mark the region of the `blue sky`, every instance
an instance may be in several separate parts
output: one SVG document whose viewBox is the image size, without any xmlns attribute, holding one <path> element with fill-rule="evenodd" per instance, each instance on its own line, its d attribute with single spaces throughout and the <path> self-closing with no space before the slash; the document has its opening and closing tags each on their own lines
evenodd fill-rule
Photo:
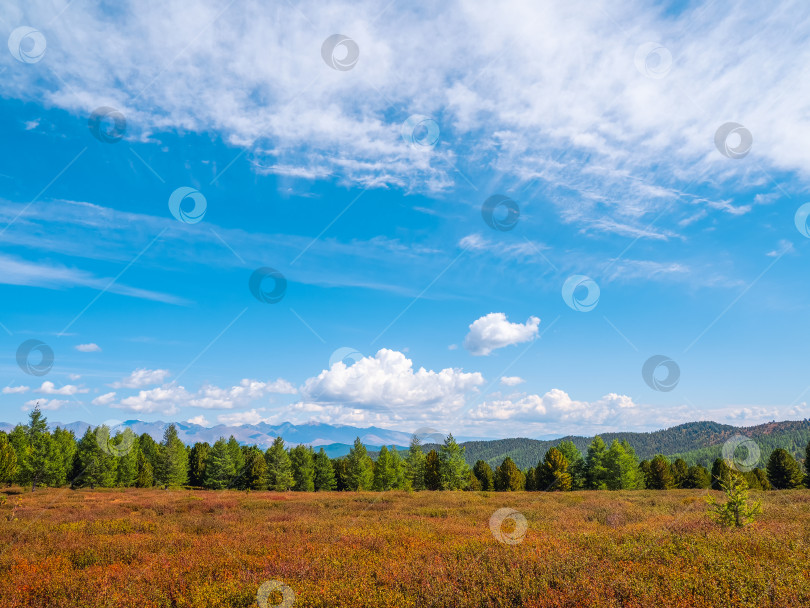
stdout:
<svg viewBox="0 0 810 608">
<path fill-rule="evenodd" d="M 320 3 L 202 2 L 191 12 L 186 4 L 54 2 L 7 2 L 0 13 L 0 27 L 10 43 L 0 59 L 0 226 L 1 420 L 17 423 L 37 401 L 52 421 L 191 420 L 201 424 L 311 421 L 411 430 L 427 426 L 466 436 L 542 436 L 624 429 L 650 430 L 700 418 L 743 425 L 808 417 L 807 239 L 793 221 L 807 199 L 810 8 L 797 1 L 764 7 L 682 3 L 594 3 L 536 7 L 523 3 Z M 250 292 L 249 278 L 259 268 L 272 268 L 287 280 L 281 301 L 264 303 Z M 205 214 L 194 224 L 175 219 L 168 201 L 178 187 L 200 192 Z M 19 345 L 35 338 L 53 351 L 53 366 L 40 376 L 18 364 Z M 563 286 L 572 275 L 598 286 L 598 303 L 586 306 L 584 285 L 564 302 Z M 507 217 L 501 204 L 489 225 L 481 213 L 486 200 L 499 194 L 520 213 Z M 643 363 L 658 354 L 676 363 L 659 367 L 645 381 Z M 87 124 L 94 112 L 107 115 L 96 138 Z M 335 33 L 351 39 L 333 50 L 323 44 Z M 106 107 L 127 120 L 119 135 Z"/>
</svg>

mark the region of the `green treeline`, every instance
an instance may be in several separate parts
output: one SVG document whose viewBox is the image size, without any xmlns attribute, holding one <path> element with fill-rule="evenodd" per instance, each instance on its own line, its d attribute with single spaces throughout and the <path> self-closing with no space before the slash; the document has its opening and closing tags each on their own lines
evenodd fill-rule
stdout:
<svg viewBox="0 0 810 608">
<path fill-rule="evenodd" d="M 358 437 L 347 456 L 331 459 L 324 450 L 301 445 L 288 449 L 280 437 L 266 450 L 239 444 L 234 437 L 187 446 L 179 439 L 175 425 L 169 425 L 159 443 L 146 434 L 136 436 L 129 428 L 112 436 L 108 426 L 89 428 L 80 439 L 61 427 L 49 432 L 46 419 L 38 409 L 32 410 L 27 425 L 18 425 L 9 433 L 0 432 L 0 482 L 30 486 L 34 491 L 38 486 L 103 487 L 152 487 L 187 486 L 214 489 L 241 489 L 282 491 L 431 490 L 544 491 L 703 488 L 719 489 L 733 478 L 744 478 L 750 488 L 763 490 L 797 488 L 810 483 L 810 440 L 803 449 L 805 471 L 790 451 L 779 447 L 770 452 L 766 468 L 740 472 L 719 456 L 711 463 L 711 470 L 699 464 L 689 464 L 682 458 L 669 459 L 660 454 L 641 461 L 628 441 L 615 439 L 608 445 L 599 435 L 592 440 L 583 454 L 573 441 L 564 440 L 545 452 L 535 465 L 522 470 L 508 455 L 494 469 L 483 459 L 470 468 L 465 459 L 465 449 L 450 434 L 443 444 L 427 452 L 415 437 L 407 451 L 383 446 L 374 461 Z"/>
</svg>

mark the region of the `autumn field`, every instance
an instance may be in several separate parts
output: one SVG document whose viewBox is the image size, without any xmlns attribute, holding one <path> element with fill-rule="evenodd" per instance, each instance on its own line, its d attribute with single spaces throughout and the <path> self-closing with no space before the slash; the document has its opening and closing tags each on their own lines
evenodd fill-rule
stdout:
<svg viewBox="0 0 810 608">
<path fill-rule="evenodd" d="M 592 606 L 810 606 L 810 490 L 752 493 L 763 502 L 764 514 L 752 527 L 723 529 L 708 518 L 704 490 L 542 493 L 419 492 L 357 493 L 294 493 L 136 489 L 90 490 L 47 489 L 33 493 L 12 488 L 4 491 L 8 501 L 0 508 L 0 605 L 7 607 L 147 607 L 350 606 L 355 607 Z M 518 514 L 501 522 L 503 509 L 512 509 L 525 517 L 525 534 Z M 256 600 L 260 588 L 267 599 Z"/>
</svg>

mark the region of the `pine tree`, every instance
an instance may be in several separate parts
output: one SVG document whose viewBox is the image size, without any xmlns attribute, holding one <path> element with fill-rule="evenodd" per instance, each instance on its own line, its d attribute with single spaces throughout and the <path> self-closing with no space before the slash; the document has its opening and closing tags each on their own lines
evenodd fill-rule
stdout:
<svg viewBox="0 0 810 608">
<path fill-rule="evenodd" d="M 358 437 L 355 441 L 347 457 L 347 484 L 349 489 L 353 491 L 366 490 L 370 490 L 373 485 L 373 464 L 371 458 L 368 456 L 366 448 Z"/>
<path fill-rule="evenodd" d="M 25 468 L 25 460 L 27 456 L 29 448 L 29 443 L 27 434 L 24 426 L 18 423 L 8 435 L 8 440 L 16 455 L 17 461 L 16 473 L 12 476 L 11 483 L 17 482 L 24 486 L 23 476 Z"/>
<path fill-rule="evenodd" d="M 710 487 L 711 483 L 711 475 L 705 467 L 698 465 L 692 465 L 688 470 L 683 487 L 693 489 L 705 489 Z"/>
<path fill-rule="evenodd" d="M 75 434 L 71 431 L 58 427 L 52 433 L 52 438 L 58 455 L 55 470 L 54 478 L 52 482 L 54 486 L 61 486 L 66 483 L 73 470 L 75 457 L 77 449 L 77 444 Z"/>
<path fill-rule="evenodd" d="M 524 489 L 525 485 L 525 480 L 523 474 L 510 457 L 506 457 L 499 467 L 495 470 L 495 489 L 499 491 L 519 491 Z M 567 462 L 561 454 L 557 451 L 561 460 L 567 466 Z"/>
<path fill-rule="evenodd" d="M 167 486 L 181 486 L 186 484 L 188 480 L 188 456 L 185 445 L 179 438 L 175 425 L 171 424 L 165 430 L 162 443 L 160 445 L 160 465 L 158 473 L 158 479 L 161 484 Z"/>
<path fill-rule="evenodd" d="M 191 450 L 189 457 L 189 484 L 196 487 L 203 487 L 204 483 L 206 463 L 208 455 L 210 451 L 210 445 L 206 442 L 196 442 Z"/>
<path fill-rule="evenodd" d="M 277 491 L 288 491 L 292 486 L 294 482 L 290 457 L 284 446 L 284 440 L 280 437 L 276 437 L 272 445 L 265 453 L 265 457 L 267 464 L 267 469 L 268 485 L 269 489 Z"/>
<path fill-rule="evenodd" d="M 244 489 L 259 490 L 266 490 L 268 486 L 267 473 L 267 464 L 263 453 L 255 445 L 244 451 L 244 461 L 243 474 L 240 476 L 241 482 L 240 488 Z"/>
<path fill-rule="evenodd" d="M 443 489 L 454 490 L 464 489 L 466 484 L 469 471 L 469 467 L 466 462 L 465 457 L 465 452 L 466 448 L 459 445 L 455 440 L 452 434 L 449 434 L 440 449 L 439 455 L 441 464 L 442 484 Z"/>
<path fill-rule="evenodd" d="M 204 487 L 211 489 L 221 490 L 229 487 L 235 476 L 235 469 L 230 450 L 228 445 L 224 438 L 220 437 L 213 445 L 209 452 L 205 467 Z"/>
<path fill-rule="evenodd" d="M 534 467 L 530 467 L 524 472 L 525 482 L 525 491 L 538 491 L 537 482 L 537 469 Z"/>
<path fill-rule="evenodd" d="M 0 483 L 11 484 L 16 474 L 17 468 L 17 458 L 15 450 L 9 440 L 8 435 L 4 432 L 0 432 Z"/>
<path fill-rule="evenodd" d="M 95 429 L 89 426 L 84 435 L 78 443 L 76 455 L 76 474 L 72 481 L 72 486 L 83 487 L 113 487 L 117 479 L 117 465 L 115 457 L 105 448 L 110 440 L 109 436 L 110 430 L 105 424 Z"/>
<path fill-rule="evenodd" d="M 117 459 L 117 474 L 116 485 L 120 487 L 131 487 L 135 485 L 137 478 L 138 471 L 137 466 L 137 457 L 138 451 L 137 438 L 134 433 L 130 428 L 125 428 L 123 432 L 117 434 L 113 441 L 114 444 L 119 447 L 119 455 Z"/>
<path fill-rule="evenodd" d="M 406 486 L 418 491 L 425 489 L 425 471 L 426 457 L 421 447 L 419 436 L 415 435 L 411 438 L 408 454 L 405 460 L 405 466 Z"/>
<path fill-rule="evenodd" d="M 478 460 L 473 467 L 473 472 L 480 483 L 482 491 L 492 491 L 495 489 L 494 474 L 491 467 L 486 461 Z"/>
<path fill-rule="evenodd" d="M 571 475 L 572 481 L 572 490 L 579 490 L 584 488 L 585 484 L 585 461 L 580 451 L 572 441 L 568 440 L 558 444 L 557 448 L 565 457 L 569 464 L 568 470 Z"/>
<path fill-rule="evenodd" d="M 481 483 L 475 475 L 471 469 L 468 475 L 468 479 L 467 484 L 465 489 L 469 491 L 480 491 L 482 488 Z"/>
<path fill-rule="evenodd" d="M 312 448 L 308 446 L 298 445 L 290 451 L 290 457 L 294 482 L 293 486 L 293 490 L 298 491 L 312 492 L 315 488 L 314 483 L 314 461 Z"/>
<path fill-rule="evenodd" d="M 757 479 L 759 486 L 763 491 L 771 490 L 772 488 L 767 476 L 766 472 L 762 469 L 757 467 L 751 472 L 753 476 Z"/>
<path fill-rule="evenodd" d="M 720 490 L 725 486 L 729 486 L 731 478 L 735 473 L 733 469 L 728 465 L 727 461 L 721 458 L 717 458 L 713 464 L 711 474 L 711 489 Z"/>
<path fill-rule="evenodd" d="M 315 477 L 314 479 L 315 491 L 330 491 L 337 489 L 337 483 L 335 477 L 333 465 L 322 446 L 314 457 L 314 467 Z"/>
<path fill-rule="evenodd" d="M 805 463 L 804 463 L 806 474 L 806 484 L 809 489 L 810 487 L 810 442 L 809 440 L 805 450 Z"/>
<path fill-rule="evenodd" d="M 373 483 L 372 488 L 376 491 L 384 491 L 392 489 L 388 482 L 392 476 L 390 470 L 390 457 L 389 452 L 386 446 L 382 446 L 377 459 L 373 466 Z"/>
<path fill-rule="evenodd" d="M 721 484 L 721 489 L 725 492 L 727 499 L 726 503 L 720 505 L 713 496 L 708 496 L 707 500 L 714 510 L 712 516 L 719 523 L 728 527 L 742 527 L 753 522 L 756 516 L 762 513 L 761 503 L 757 502 L 749 505 L 747 492 L 748 486 L 744 478 L 739 475 L 731 475 L 728 479 L 728 483 Z"/>
<path fill-rule="evenodd" d="M 620 441 L 614 440 L 605 455 L 603 462 L 606 472 L 606 485 L 609 490 L 639 489 L 644 487 L 645 479 L 639 467 L 639 463 L 634 450 L 626 440 Z"/>
<path fill-rule="evenodd" d="M 803 476 L 800 468 L 798 464 L 791 454 L 784 449 L 780 448 L 772 452 L 767 465 L 767 473 L 770 484 L 775 489 L 792 489 L 800 487 L 803 482 Z"/>
<path fill-rule="evenodd" d="M 135 482 L 135 486 L 141 488 L 151 488 L 154 484 L 154 473 L 153 468 L 149 460 L 145 455 L 141 448 L 139 447 L 136 458 L 137 474 Z M 139 438 L 139 445 L 141 441 Z"/>
<path fill-rule="evenodd" d="M 425 476 L 424 474 L 425 488 L 428 490 L 434 491 L 442 489 L 442 483 L 441 462 L 438 454 L 435 450 L 431 450 L 426 456 L 425 465 Z"/>
<path fill-rule="evenodd" d="M 347 458 L 343 457 L 332 460 L 332 466 L 334 474 L 335 484 L 335 491 L 346 491 L 350 489 L 348 483 L 348 463 Z"/>
<path fill-rule="evenodd" d="M 557 448 L 552 448 L 546 452 L 543 460 L 538 465 L 536 472 L 536 487 L 542 491 L 566 491 L 571 489 L 571 476 L 568 470 L 569 465 L 568 461 L 562 453 Z"/>
<path fill-rule="evenodd" d="M 21 460 L 20 479 L 23 484 L 30 484 L 33 493 L 38 485 L 54 485 L 59 480 L 61 468 L 60 463 L 61 456 L 47 428 L 47 420 L 36 406 L 29 415 L 29 424 L 24 427 L 25 441 L 25 452 L 23 458 L 17 460 Z"/>
<path fill-rule="evenodd" d="M 650 469 L 649 474 L 645 480 L 647 489 L 664 490 L 672 489 L 675 484 L 670 463 L 663 455 L 656 455 L 650 462 Z"/>
<path fill-rule="evenodd" d="M 675 488 L 686 488 L 685 484 L 688 476 L 688 464 L 681 458 L 677 458 L 672 465 L 672 471 L 674 479 Z"/>
<path fill-rule="evenodd" d="M 592 441 L 588 448 L 584 469 L 585 487 L 588 489 L 607 489 L 607 470 L 604 464 L 604 460 L 606 456 L 607 448 L 602 438 L 597 435 Z"/>
<path fill-rule="evenodd" d="M 161 458 L 161 447 L 149 434 L 143 433 L 138 439 L 139 448 L 150 466 L 153 478 L 152 485 L 158 484 L 157 474 L 160 468 Z"/>
<path fill-rule="evenodd" d="M 389 474 L 390 472 L 389 484 L 392 489 L 406 489 L 405 469 L 404 462 L 400 453 L 396 446 L 392 445 L 389 451 L 390 457 L 390 465 Z"/>
<path fill-rule="evenodd" d="M 245 459 L 242 448 L 236 439 L 231 435 L 227 443 L 229 453 L 234 469 L 234 475 L 230 482 L 230 487 L 241 487 L 241 483 L 239 478 L 243 473 L 245 463 Z"/>
</svg>

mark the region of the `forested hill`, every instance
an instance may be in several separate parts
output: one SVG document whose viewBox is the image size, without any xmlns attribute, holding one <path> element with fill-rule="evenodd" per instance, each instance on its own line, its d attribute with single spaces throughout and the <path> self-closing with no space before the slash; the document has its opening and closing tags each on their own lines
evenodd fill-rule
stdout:
<svg viewBox="0 0 810 608">
<path fill-rule="evenodd" d="M 721 454 L 723 443 L 737 434 L 755 439 L 765 457 L 775 448 L 785 448 L 797 457 L 803 458 L 803 451 L 810 438 L 810 419 L 800 421 L 772 422 L 750 427 L 739 427 L 707 421 L 687 423 L 667 429 L 644 433 L 625 432 L 599 434 L 608 445 L 615 439 L 628 441 L 640 459 L 648 459 L 657 454 L 682 456 L 689 464 L 709 464 Z M 466 461 L 472 465 L 478 460 L 485 460 L 492 466 L 498 466 L 508 455 L 521 469 L 536 466 L 547 450 L 565 440 L 571 440 L 584 454 L 593 437 L 570 436 L 548 441 L 520 438 L 485 441 L 469 441 L 461 444 L 466 448 Z"/>
</svg>

